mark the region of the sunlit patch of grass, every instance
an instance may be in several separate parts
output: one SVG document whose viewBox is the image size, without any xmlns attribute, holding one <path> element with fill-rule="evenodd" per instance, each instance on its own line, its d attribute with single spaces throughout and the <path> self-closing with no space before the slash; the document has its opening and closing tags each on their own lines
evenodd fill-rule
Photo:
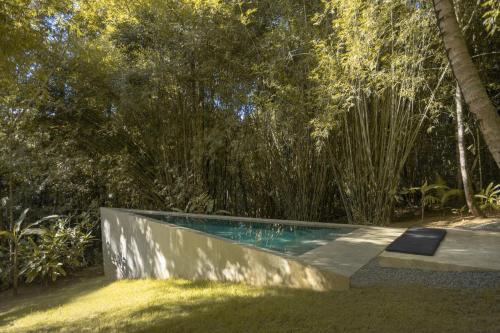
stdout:
<svg viewBox="0 0 500 333">
<path fill-rule="evenodd" d="M 393 289 L 381 288 L 352 289 L 348 291 L 322 293 L 289 289 L 252 287 L 247 285 L 177 280 L 124 280 L 111 283 L 102 278 L 94 278 L 65 287 L 47 291 L 34 297 L 0 301 L 0 332 L 44 332 L 51 331 L 92 332 L 96 331 L 145 332 L 302 332 L 484 332 L 495 332 L 500 326 L 500 290 L 473 292 L 431 289 L 418 287 Z"/>
<path fill-rule="evenodd" d="M 139 327 L 149 326 L 153 322 L 174 317 L 180 317 L 189 315 L 191 307 L 199 307 L 208 302 L 224 302 L 227 298 L 242 297 L 256 297 L 263 294 L 263 290 L 242 285 L 226 284 L 220 284 L 208 282 L 193 282 L 182 280 L 125 280 L 109 283 L 103 278 L 97 278 L 80 284 L 60 289 L 48 295 L 40 295 L 28 300 L 14 300 L 2 305 L 0 313 L 0 327 L 8 331 L 41 331 L 60 330 L 65 331 L 88 330 L 92 331 L 101 330 L 113 330 L 123 327 Z"/>
</svg>

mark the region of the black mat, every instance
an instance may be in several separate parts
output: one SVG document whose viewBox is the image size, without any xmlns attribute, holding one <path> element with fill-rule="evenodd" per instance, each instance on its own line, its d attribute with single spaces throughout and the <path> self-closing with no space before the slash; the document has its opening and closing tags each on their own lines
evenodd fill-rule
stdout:
<svg viewBox="0 0 500 333">
<path fill-rule="evenodd" d="M 422 255 L 433 256 L 446 234 L 446 230 L 442 229 L 413 227 L 409 229 L 391 243 L 386 249 L 387 251 Z"/>
</svg>

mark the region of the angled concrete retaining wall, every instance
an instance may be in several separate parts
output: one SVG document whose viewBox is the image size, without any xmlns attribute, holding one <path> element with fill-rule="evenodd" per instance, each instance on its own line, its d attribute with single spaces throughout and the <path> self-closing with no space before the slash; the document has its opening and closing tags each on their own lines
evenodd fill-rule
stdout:
<svg viewBox="0 0 500 333">
<path fill-rule="evenodd" d="M 201 279 L 206 280 L 242 282 L 260 286 L 270 285 L 312 289 L 316 290 L 345 289 L 349 288 L 349 278 L 339 274 L 317 268 L 296 258 L 267 250 L 244 245 L 194 230 L 176 226 L 135 214 L 131 211 L 119 209 L 101 208 L 102 237 L 104 266 L 105 275 L 113 279 L 132 278 L 181 278 L 193 280 Z"/>
</svg>

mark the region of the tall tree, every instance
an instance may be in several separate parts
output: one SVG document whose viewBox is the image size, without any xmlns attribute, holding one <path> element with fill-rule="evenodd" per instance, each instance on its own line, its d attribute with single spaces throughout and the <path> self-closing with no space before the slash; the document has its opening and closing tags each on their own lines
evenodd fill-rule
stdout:
<svg viewBox="0 0 500 333">
<path fill-rule="evenodd" d="M 434 8 L 438 24 L 450 63 L 453 72 L 462 92 L 465 102 L 478 121 L 485 141 L 498 167 L 500 168 L 500 118 L 493 104 L 489 98 L 485 88 L 479 76 L 478 70 L 473 63 L 456 17 L 454 7 L 451 0 L 433 0 Z"/>
</svg>

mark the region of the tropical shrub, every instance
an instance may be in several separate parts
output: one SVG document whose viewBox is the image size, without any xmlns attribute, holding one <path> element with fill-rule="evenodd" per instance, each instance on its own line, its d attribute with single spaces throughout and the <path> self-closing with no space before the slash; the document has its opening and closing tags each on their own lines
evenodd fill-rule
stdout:
<svg viewBox="0 0 500 333">
<path fill-rule="evenodd" d="M 42 228 L 43 232 L 36 243 L 32 238 L 28 238 L 25 265 L 20 273 L 26 277 L 26 282 L 29 283 L 38 278 L 47 283 L 49 280 L 54 281 L 61 276 L 66 276 L 67 270 L 85 266 L 86 265 L 85 250 L 92 240 L 91 233 L 84 230 L 83 224 L 78 224 L 72 228 L 69 217 L 58 217 L 56 222 L 46 228 Z"/>
<path fill-rule="evenodd" d="M 490 212 L 500 210 L 500 184 L 495 185 L 492 181 L 485 189 L 482 189 L 480 193 L 474 196 L 479 199 L 480 204 L 480 208 L 485 211 L 489 211 Z"/>
<path fill-rule="evenodd" d="M 420 193 L 421 197 L 420 201 L 421 211 L 421 216 L 422 222 L 424 218 L 425 208 L 434 204 L 438 204 L 442 202 L 442 201 L 439 197 L 436 192 L 441 189 L 446 189 L 447 187 L 446 185 L 438 184 L 428 184 L 427 179 L 421 186 L 417 187 L 413 187 L 408 190 L 411 192 L 416 192 Z"/>
<path fill-rule="evenodd" d="M 10 256 L 11 259 L 10 272 L 12 279 L 13 292 L 15 296 L 17 293 L 19 275 L 19 261 L 21 252 L 23 248 L 26 237 L 32 235 L 42 235 L 46 230 L 36 227 L 42 222 L 57 217 L 54 215 L 45 217 L 23 227 L 23 223 L 29 210 L 29 208 L 23 211 L 15 223 L 11 225 L 10 230 L 6 230 L 0 231 L 0 237 L 7 237 L 10 243 L 9 249 L 11 249 Z"/>
<path fill-rule="evenodd" d="M 0 230 L 0 237 L 8 240 L 7 246 L 0 246 L 0 277 L 3 289 L 10 284 L 13 288 L 13 293 L 17 294 L 19 278 L 25 277 L 26 282 L 29 283 L 38 278 L 45 282 L 54 281 L 61 276 L 65 276 L 67 271 L 86 265 L 85 251 L 92 240 L 91 234 L 93 230 L 89 224 L 88 216 L 84 214 L 80 215 L 79 219 L 54 215 L 47 216 L 32 223 L 24 224 L 29 209 L 25 209 L 9 230 Z M 54 221 L 46 226 L 42 225 L 45 221 Z M 76 221 L 72 227 L 72 220 Z"/>
</svg>

